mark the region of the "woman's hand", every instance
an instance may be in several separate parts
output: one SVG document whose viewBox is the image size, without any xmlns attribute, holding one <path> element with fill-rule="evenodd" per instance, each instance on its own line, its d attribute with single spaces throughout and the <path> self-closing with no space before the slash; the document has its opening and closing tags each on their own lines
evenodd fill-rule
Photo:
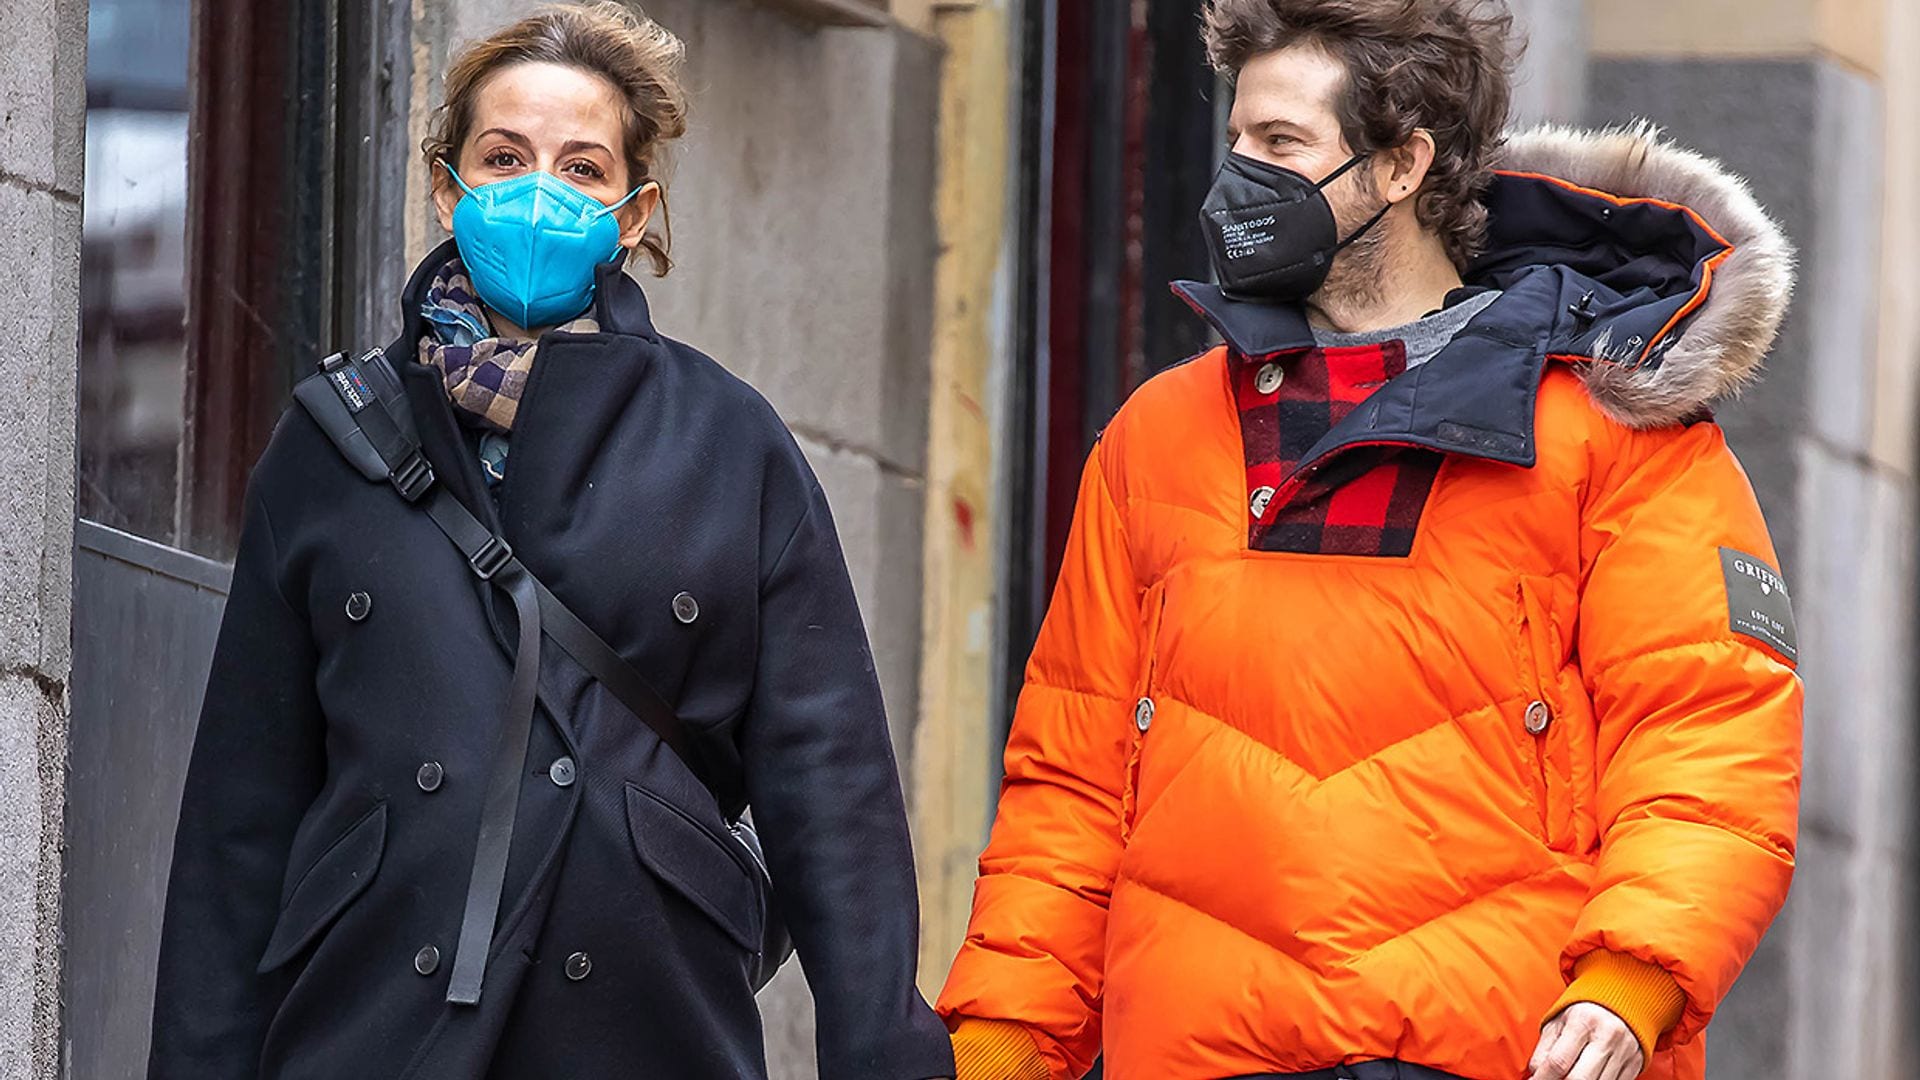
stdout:
<svg viewBox="0 0 1920 1080">
<path fill-rule="evenodd" d="M 1570 1006 L 1546 1024 L 1529 1066 L 1529 1080 L 1634 1080 L 1644 1071 L 1645 1061 L 1639 1041 L 1627 1024 L 1612 1012 L 1596 1004 L 1581 1002 Z"/>
</svg>

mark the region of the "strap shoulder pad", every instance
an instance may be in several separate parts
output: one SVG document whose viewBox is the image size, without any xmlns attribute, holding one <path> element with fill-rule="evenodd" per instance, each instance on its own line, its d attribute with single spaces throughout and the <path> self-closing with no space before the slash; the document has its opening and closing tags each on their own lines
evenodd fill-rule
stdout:
<svg viewBox="0 0 1920 1080">
<path fill-rule="evenodd" d="M 432 482 L 431 472 L 420 455 L 417 429 L 399 377 L 381 350 L 372 349 L 356 360 L 345 353 L 336 353 L 320 361 L 318 372 L 296 384 L 294 395 L 347 460 L 371 482 L 392 481 L 409 501 L 415 501 Z"/>
<path fill-rule="evenodd" d="M 327 372 L 318 372 L 303 379 L 294 387 L 294 396 L 347 460 L 371 482 L 387 482 L 389 469 L 362 429 L 355 415 L 333 385 Z"/>
</svg>

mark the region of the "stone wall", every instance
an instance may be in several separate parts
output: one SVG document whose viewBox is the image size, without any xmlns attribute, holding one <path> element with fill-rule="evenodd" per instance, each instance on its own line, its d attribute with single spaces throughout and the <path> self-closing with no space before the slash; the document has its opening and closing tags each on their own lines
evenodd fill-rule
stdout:
<svg viewBox="0 0 1920 1080">
<path fill-rule="evenodd" d="M 8 286 L 0 295 L 0 486 L 0 664 L 0 1080 L 42 1080 L 59 1074 L 60 893 L 70 640 L 75 462 L 75 414 L 85 89 L 86 5 L 83 0 L 0 0 L 0 21 L 10 45 L 0 57 L 0 265 L 7 267 Z"/>
</svg>

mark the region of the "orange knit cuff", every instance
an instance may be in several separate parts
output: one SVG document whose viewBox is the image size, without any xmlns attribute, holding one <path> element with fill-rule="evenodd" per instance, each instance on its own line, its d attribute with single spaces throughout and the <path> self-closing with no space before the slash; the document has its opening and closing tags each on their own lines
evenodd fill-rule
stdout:
<svg viewBox="0 0 1920 1080">
<path fill-rule="evenodd" d="M 1654 1049 L 1662 1037 L 1678 1024 L 1688 1000 L 1671 974 L 1661 967 L 1624 954 L 1602 950 L 1587 954 L 1575 962 L 1575 978 L 1549 1014 L 1549 1020 L 1575 1003 L 1592 1003 L 1607 1009 L 1626 1023 L 1640 1042 L 1646 1062 L 1651 1062 Z"/>
<path fill-rule="evenodd" d="M 958 1080 L 1049 1080 L 1049 1069 L 1035 1041 L 1022 1025 L 1009 1021 L 956 1017 L 950 1020 Z"/>
</svg>

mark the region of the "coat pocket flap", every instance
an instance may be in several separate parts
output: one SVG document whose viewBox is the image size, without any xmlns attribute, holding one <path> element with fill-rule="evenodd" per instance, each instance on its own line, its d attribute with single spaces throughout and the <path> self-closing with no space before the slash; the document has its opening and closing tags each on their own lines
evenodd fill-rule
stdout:
<svg viewBox="0 0 1920 1080">
<path fill-rule="evenodd" d="M 297 955 L 368 887 L 381 861 L 385 841 L 387 809 L 383 801 L 347 830 L 304 874 L 284 904 L 257 971 L 262 974 L 273 971 Z"/>
<path fill-rule="evenodd" d="M 627 812 L 633 846 L 640 860 L 653 874 L 702 911 L 745 950 L 759 950 L 758 903 L 754 885 L 740 859 L 726 846 L 737 842 L 719 837 L 658 796 L 629 783 L 626 788 Z"/>
</svg>

